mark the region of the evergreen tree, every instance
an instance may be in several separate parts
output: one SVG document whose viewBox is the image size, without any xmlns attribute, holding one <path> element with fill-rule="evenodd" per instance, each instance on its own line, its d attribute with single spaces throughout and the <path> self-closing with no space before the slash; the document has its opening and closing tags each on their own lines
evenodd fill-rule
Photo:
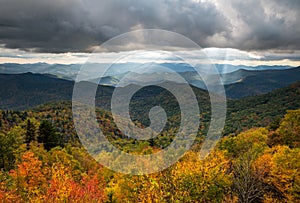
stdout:
<svg viewBox="0 0 300 203">
<path fill-rule="evenodd" d="M 25 142 L 27 145 L 28 148 L 30 143 L 30 142 L 34 141 L 36 137 L 36 129 L 34 125 L 30 120 L 30 119 L 27 120 L 26 131 L 25 138 Z"/>
<path fill-rule="evenodd" d="M 55 128 L 49 121 L 45 120 L 44 122 L 43 120 L 39 127 L 39 131 L 38 140 L 39 143 L 43 143 L 46 150 L 51 150 L 49 149 L 53 148 L 57 146 L 60 146 L 61 142 L 60 143 L 59 135 Z"/>
</svg>

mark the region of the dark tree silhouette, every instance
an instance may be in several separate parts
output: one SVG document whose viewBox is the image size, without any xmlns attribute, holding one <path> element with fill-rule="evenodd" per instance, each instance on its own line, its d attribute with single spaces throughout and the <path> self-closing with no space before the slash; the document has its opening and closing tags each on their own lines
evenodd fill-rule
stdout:
<svg viewBox="0 0 300 203">
<path fill-rule="evenodd" d="M 27 143 L 27 148 L 29 148 L 29 144 L 33 141 L 36 140 L 36 129 L 34 125 L 30 120 L 29 118 L 27 121 L 26 129 L 25 140 L 26 145 Z"/>
<path fill-rule="evenodd" d="M 43 143 L 46 150 L 50 150 L 50 149 L 61 145 L 60 138 L 60 137 L 58 133 L 55 128 L 49 121 L 45 120 L 46 121 L 42 121 L 39 127 L 39 131 L 38 140 L 39 143 Z"/>
</svg>

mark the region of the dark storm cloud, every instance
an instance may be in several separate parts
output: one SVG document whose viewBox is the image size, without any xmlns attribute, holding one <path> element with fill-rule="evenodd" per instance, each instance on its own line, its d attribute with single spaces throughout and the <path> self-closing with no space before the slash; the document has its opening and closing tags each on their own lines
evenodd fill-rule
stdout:
<svg viewBox="0 0 300 203">
<path fill-rule="evenodd" d="M 92 0 L 86 1 L 82 0 L 67 0 L 63 1 L 59 0 L 2 0 L 0 8 L 0 43 L 5 44 L 5 46 L 11 48 L 34 49 L 35 51 L 48 52 L 87 51 L 91 46 L 95 46 L 111 37 L 136 28 L 158 28 L 170 30 L 192 37 L 199 43 L 205 44 L 205 37 L 227 29 L 225 21 L 220 13 L 210 4 L 203 5 L 190 1 L 177 1 L 169 0 L 165 1 L 143 0 L 136 1 L 132 0 L 108 0 L 104 1 Z"/>
<path fill-rule="evenodd" d="M 289 1 L 236 1 L 217 0 L 200 3 L 190 0 L 103 0 L 25 0 L 0 0 L 0 43 L 9 48 L 16 48 L 27 49 L 39 52 L 46 52 L 89 51 L 93 47 L 116 35 L 140 28 L 160 28 L 180 33 L 190 38 L 203 47 L 213 46 L 218 47 L 230 47 L 246 49 L 260 49 L 279 48 L 300 49 L 300 27 L 298 22 L 300 5 L 299 0 Z"/>
<path fill-rule="evenodd" d="M 67 1 L 53 0 L 49 1 L 41 0 L 28 0 L 24 1 L 20 0 L 1 0 L 0 15 L 0 42 L 11 48 L 17 48 L 30 49 L 34 48 L 40 51 L 61 52 L 72 50 L 76 51 L 78 50 L 85 49 L 88 44 L 94 43 L 97 39 L 93 35 L 93 29 L 87 20 L 87 13 L 82 9 L 83 5 L 80 1 L 72 0 Z M 98 33 L 97 37 L 101 37 L 101 33 Z"/>
<path fill-rule="evenodd" d="M 254 0 L 250 1 L 236 0 L 231 2 L 231 6 L 238 16 L 237 21 L 241 21 L 241 26 L 235 38 L 231 39 L 237 47 L 243 49 L 300 49 L 300 0 Z M 243 28 L 247 32 L 242 32 Z"/>
</svg>

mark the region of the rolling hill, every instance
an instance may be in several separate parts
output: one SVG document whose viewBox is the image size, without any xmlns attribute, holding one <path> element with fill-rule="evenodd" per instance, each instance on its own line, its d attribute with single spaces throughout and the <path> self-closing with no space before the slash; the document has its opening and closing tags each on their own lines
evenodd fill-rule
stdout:
<svg viewBox="0 0 300 203">
<path fill-rule="evenodd" d="M 286 110 L 300 108 L 300 81 L 291 85 L 271 92 L 266 94 L 238 99 L 228 99 L 226 126 L 223 134 L 236 133 L 252 127 L 261 126 L 265 126 L 269 124 L 277 117 L 282 117 L 286 112 Z M 38 74 L 26 73 L 24 74 L 14 75 L 0 74 L 0 109 L 5 110 L 5 109 L 22 110 L 35 107 L 35 106 L 50 102 L 52 107 L 55 106 L 55 102 L 66 100 L 70 102 L 72 97 L 73 81 L 64 80 L 49 76 Z M 149 86 L 142 89 L 135 94 L 130 104 L 131 113 L 132 119 L 144 125 L 149 125 L 148 112 L 154 105 L 160 105 L 165 109 L 170 120 L 169 127 L 173 126 L 178 122 L 180 109 L 176 100 L 169 92 L 161 88 L 154 86 Z M 198 88 L 192 87 L 198 99 L 201 112 L 202 123 L 204 127 L 208 125 L 209 121 L 210 107 L 209 97 L 207 92 Z M 96 98 L 96 105 L 102 109 L 106 110 L 110 109 L 110 99 L 114 88 L 109 86 L 99 86 Z"/>
<path fill-rule="evenodd" d="M 10 109 L 21 110 L 33 107 L 37 105 L 52 101 L 71 100 L 74 82 L 70 80 L 61 79 L 54 75 L 48 74 L 42 74 L 24 73 L 22 74 L 0 74 L 0 109 Z M 300 81 L 300 67 L 284 70 L 263 70 L 259 71 L 241 70 L 236 71 L 223 75 L 223 80 L 229 82 L 227 83 L 234 82 L 225 86 L 226 93 L 228 98 L 242 98 L 250 96 L 259 95 L 287 86 L 295 82 Z M 99 86 L 97 94 L 97 98 L 101 98 L 102 102 L 97 104 L 102 108 L 108 109 L 110 104 L 109 100 L 114 89 L 114 85 L 120 80 L 110 76 L 102 78 L 101 84 L 106 84 Z M 192 79 L 192 72 L 182 72 L 181 74 L 188 79 Z M 191 80 L 192 84 L 195 86 L 204 82 Z M 161 78 L 157 78 L 157 83 L 167 82 Z M 153 72 L 149 77 L 154 78 L 159 74 Z M 196 86 L 193 91 L 198 91 Z M 155 93 L 159 95 L 159 91 Z"/>
<path fill-rule="evenodd" d="M 249 96 L 259 95 L 264 94 L 283 87 L 287 86 L 300 80 L 300 67 L 296 67 L 298 68 L 294 68 L 283 70 L 264 70 L 260 71 L 246 70 L 239 70 L 229 74 L 223 76 L 226 80 L 235 81 L 237 82 L 226 85 L 225 86 L 227 97 L 232 98 L 241 98 Z"/>
</svg>

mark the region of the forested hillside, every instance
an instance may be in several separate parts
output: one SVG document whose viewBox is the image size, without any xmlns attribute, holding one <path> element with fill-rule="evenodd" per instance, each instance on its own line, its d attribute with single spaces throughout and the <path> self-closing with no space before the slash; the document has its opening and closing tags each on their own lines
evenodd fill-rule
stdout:
<svg viewBox="0 0 300 203">
<path fill-rule="evenodd" d="M 50 102 L 25 111 L 4 110 L 0 111 L 0 182 L 0 202 L 297 202 L 300 197 L 300 175 L 299 171 L 300 147 L 300 82 L 264 95 L 235 100 L 228 100 L 228 110 L 223 137 L 210 155 L 203 160 L 199 160 L 199 153 L 210 119 L 209 97 L 205 91 L 197 88 L 193 88 L 199 102 L 201 122 L 196 140 L 191 149 L 173 166 L 163 171 L 150 175 L 135 176 L 116 173 L 100 165 L 86 152 L 76 134 L 72 118 L 72 107 L 70 101 Z M 132 118 L 137 126 L 144 127 L 149 125 L 148 111 L 154 106 L 160 105 L 166 110 L 168 117 L 167 124 L 163 131 L 156 138 L 145 141 L 140 141 L 127 137 L 118 129 L 113 120 L 110 112 L 101 108 L 97 108 L 96 113 L 100 128 L 112 144 L 118 148 L 128 153 L 139 154 L 148 154 L 157 152 L 166 147 L 171 143 L 178 129 L 180 118 L 180 110 L 175 98 L 163 89 L 150 86 L 136 93 L 130 104 Z M 109 109 L 110 88 L 102 89 L 101 95 L 105 95 L 102 105 Z"/>
<path fill-rule="evenodd" d="M 240 98 L 258 95 L 265 94 L 277 89 L 285 87 L 300 80 L 300 67 L 295 67 L 297 68 L 293 68 L 285 70 L 265 70 L 261 71 L 245 70 L 239 70 L 233 73 L 229 74 L 229 76 L 223 76 L 230 78 L 232 77 L 241 78 L 240 82 L 235 83 L 233 84 L 225 85 L 226 93 L 229 98 Z"/>
<path fill-rule="evenodd" d="M 49 74 L 41 74 L 26 73 L 22 74 L 0 74 L 0 109 L 5 110 L 26 110 L 42 104 L 54 101 L 68 100 L 71 101 L 73 91 L 74 81 L 61 79 Z M 245 98 L 249 96 L 261 95 L 289 85 L 300 80 L 300 67 L 287 70 L 279 70 L 251 71 L 241 70 L 234 72 L 229 75 L 223 75 L 223 80 L 239 80 L 231 84 L 225 86 L 227 98 Z M 109 109 L 110 99 L 115 87 L 106 85 L 99 85 L 96 97 L 96 105 L 103 109 Z M 149 87 L 145 92 L 141 91 L 136 98 L 141 100 L 146 99 L 149 97 L 158 97 L 162 91 L 158 88 Z M 208 96 L 207 92 L 199 88 L 192 86 L 195 93 L 201 103 L 199 108 L 209 105 Z M 108 80 L 110 77 L 106 77 L 101 80 Z M 161 83 L 165 83 L 169 81 L 161 81 Z M 168 101 L 170 98 L 164 98 Z M 130 82 L 129 85 L 133 85 Z"/>
<path fill-rule="evenodd" d="M 74 139 L 71 128 L 65 121 L 70 119 L 64 107 L 68 104 L 61 103 L 61 105 L 43 106 L 44 111 L 38 110 L 26 112 L 18 112 L 2 111 L 0 115 L 2 128 L 0 135 L 1 166 L 0 179 L 0 202 L 7 202 L 162 202 L 295 202 L 299 201 L 300 174 L 299 170 L 300 148 L 300 110 L 289 111 L 277 125 L 270 125 L 265 128 L 252 128 L 237 135 L 233 135 L 222 138 L 218 145 L 210 155 L 203 160 L 199 159 L 200 140 L 173 166 L 163 171 L 151 175 L 133 176 L 113 172 L 99 165 Z M 151 142 L 142 142 L 133 145 L 136 149 L 126 152 L 133 153 L 152 153 L 160 149 Z M 106 120 L 103 130 L 111 136 L 115 134 L 114 127 L 108 125 L 108 113 L 101 110 L 98 114 L 100 120 Z M 121 149 L 127 151 L 131 143 L 121 142 L 120 137 L 112 137 Z M 164 136 L 171 136 L 171 130 Z M 165 140 L 168 144 L 170 140 Z"/>
</svg>

